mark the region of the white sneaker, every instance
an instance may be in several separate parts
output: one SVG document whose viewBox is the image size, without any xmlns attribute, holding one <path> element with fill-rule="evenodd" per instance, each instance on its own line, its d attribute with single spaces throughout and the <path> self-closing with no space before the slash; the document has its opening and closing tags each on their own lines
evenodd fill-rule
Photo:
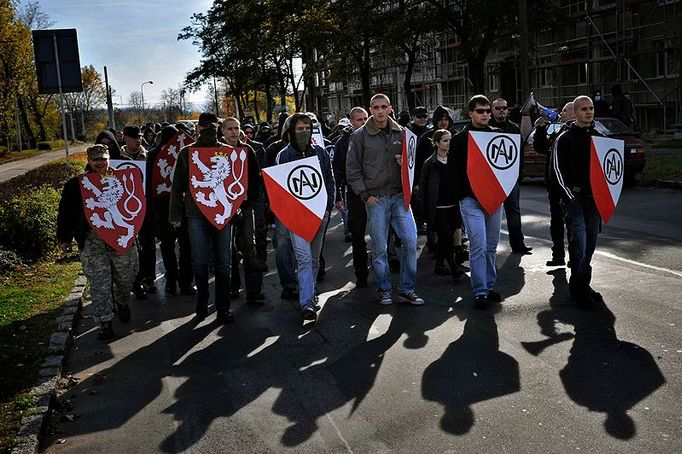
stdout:
<svg viewBox="0 0 682 454">
<path fill-rule="evenodd" d="M 426 302 L 413 291 L 411 292 L 400 292 L 399 294 L 399 298 L 403 301 L 412 305 L 419 306 L 424 305 Z"/>
</svg>

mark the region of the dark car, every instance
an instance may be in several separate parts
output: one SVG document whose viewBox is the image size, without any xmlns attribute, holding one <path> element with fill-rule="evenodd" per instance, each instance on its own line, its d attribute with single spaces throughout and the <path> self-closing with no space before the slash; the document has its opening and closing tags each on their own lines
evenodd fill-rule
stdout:
<svg viewBox="0 0 682 454">
<path fill-rule="evenodd" d="M 636 183 L 635 176 L 644 169 L 646 162 L 646 151 L 639 135 L 630 129 L 616 118 L 595 118 L 595 128 L 606 137 L 624 140 L 625 164 L 625 177 L 624 184 L 627 186 L 632 186 Z M 524 148 L 524 172 L 526 177 L 540 177 L 544 176 L 545 163 L 547 156 L 537 153 L 533 147 L 533 142 L 535 131 L 534 128 L 529 135 Z M 548 135 L 561 128 L 561 123 L 552 123 L 547 126 Z"/>
</svg>

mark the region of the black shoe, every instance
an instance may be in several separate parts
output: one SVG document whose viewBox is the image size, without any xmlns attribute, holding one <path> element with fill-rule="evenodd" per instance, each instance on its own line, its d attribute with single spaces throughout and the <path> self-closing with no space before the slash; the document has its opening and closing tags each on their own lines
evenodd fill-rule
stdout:
<svg viewBox="0 0 682 454">
<path fill-rule="evenodd" d="M 562 257 L 553 257 L 552 259 L 546 262 L 546 266 L 564 266 L 566 263 L 564 258 Z"/>
<path fill-rule="evenodd" d="M 458 280 L 463 276 L 465 275 L 464 271 L 462 271 L 459 267 L 455 266 L 453 267 L 451 267 L 451 273 L 453 280 Z"/>
<path fill-rule="evenodd" d="M 266 272 L 268 271 L 268 267 L 266 262 L 260 257 L 256 257 L 250 260 L 249 261 L 249 266 L 254 270 L 262 272 Z"/>
<path fill-rule="evenodd" d="M 494 291 L 490 291 L 487 296 L 488 301 L 495 303 L 499 303 L 502 301 L 502 297 L 499 292 Z"/>
<path fill-rule="evenodd" d="M 170 281 L 165 283 L 165 293 L 168 295 L 176 295 L 178 290 L 177 289 L 177 283 L 173 281 Z"/>
<path fill-rule="evenodd" d="M 288 288 L 284 288 L 281 293 L 280 298 L 286 300 L 293 301 L 297 301 L 298 299 L 298 292 L 294 289 Z"/>
<path fill-rule="evenodd" d="M 350 232 L 345 234 L 345 242 L 348 243 L 352 242 L 352 234 Z"/>
<path fill-rule="evenodd" d="M 239 299 L 239 295 L 240 293 L 239 289 L 234 289 L 230 291 L 230 299 L 233 300 Z"/>
<path fill-rule="evenodd" d="M 526 245 L 522 245 L 517 247 L 512 247 L 512 252 L 515 253 L 526 255 L 531 255 L 532 247 L 524 246 Z"/>
<path fill-rule="evenodd" d="M 451 275 L 451 272 L 446 265 L 442 264 L 436 264 L 434 270 L 434 274 L 439 275 Z"/>
<path fill-rule="evenodd" d="M 480 296 L 475 297 L 474 304 L 475 308 L 481 310 L 481 309 L 485 309 L 487 306 L 488 301 L 487 297 L 483 295 L 478 295 Z"/>
<path fill-rule="evenodd" d="M 235 320 L 234 316 L 230 310 L 219 310 L 216 314 L 216 319 L 219 323 L 223 325 L 230 324 L 235 322 Z"/>
<path fill-rule="evenodd" d="M 133 291 L 137 300 L 144 300 L 148 299 L 147 291 L 146 290 L 143 285 L 142 286 L 141 284 L 134 287 Z"/>
<path fill-rule="evenodd" d="M 195 315 L 197 319 L 201 320 L 205 319 L 208 315 L 208 310 L 207 306 L 203 305 L 197 305 L 195 309 Z"/>
<path fill-rule="evenodd" d="M 455 255 L 455 259 L 456 263 L 460 265 L 469 260 L 469 251 L 463 248 L 461 249 L 456 251 Z"/>
<path fill-rule="evenodd" d="M 155 284 L 153 283 L 148 283 L 150 284 L 145 284 L 145 288 L 147 293 L 149 294 L 153 294 L 157 293 L 158 290 Z"/>
<path fill-rule="evenodd" d="M 98 339 L 103 340 L 109 340 L 114 338 L 114 333 L 112 324 L 111 320 L 107 322 L 103 322 L 102 321 L 100 330 L 98 334 Z"/>
<path fill-rule="evenodd" d="M 356 288 L 368 288 L 368 282 L 366 277 L 362 278 L 357 278 L 356 283 Z"/>
<path fill-rule="evenodd" d="M 131 317 L 131 312 L 129 306 L 116 303 L 116 312 L 118 317 L 121 322 L 126 323 L 130 321 Z"/>
<path fill-rule="evenodd" d="M 303 319 L 303 320 L 316 321 L 317 317 L 317 314 L 314 308 L 315 307 L 306 307 L 301 311 L 301 315 Z"/>
<path fill-rule="evenodd" d="M 265 305 L 265 296 L 261 293 L 253 295 L 247 295 L 246 298 L 246 303 L 252 305 L 257 306 L 261 306 Z"/>
<path fill-rule="evenodd" d="M 196 295 L 196 287 L 190 284 L 191 285 L 181 285 L 180 288 L 180 293 L 183 295 L 191 296 Z"/>
</svg>

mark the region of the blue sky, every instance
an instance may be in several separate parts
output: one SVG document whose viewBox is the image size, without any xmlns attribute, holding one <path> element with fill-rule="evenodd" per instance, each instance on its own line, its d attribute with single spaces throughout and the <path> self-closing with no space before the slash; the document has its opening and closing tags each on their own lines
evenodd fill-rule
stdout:
<svg viewBox="0 0 682 454">
<path fill-rule="evenodd" d="M 197 47 L 193 46 L 190 41 L 177 41 L 177 35 L 184 26 L 189 25 L 191 15 L 196 12 L 207 12 L 213 0 L 41 0 L 40 5 L 55 23 L 52 28 L 77 28 L 81 66 L 92 65 L 103 75 L 103 66 L 107 66 L 110 84 L 116 91 L 113 101 L 127 103 L 131 91 L 139 91 L 141 82 L 152 80 L 154 84 L 144 86 L 145 105 L 159 103 L 161 92 L 169 87 L 176 88 L 183 80 L 186 73 L 198 65 L 200 58 Z M 201 106 L 205 102 L 206 90 L 189 95 L 191 101 Z"/>
</svg>

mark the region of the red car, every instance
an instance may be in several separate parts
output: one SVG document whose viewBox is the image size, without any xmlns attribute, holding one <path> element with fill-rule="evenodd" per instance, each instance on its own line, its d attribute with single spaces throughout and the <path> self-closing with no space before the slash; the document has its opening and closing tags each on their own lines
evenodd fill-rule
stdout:
<svg viewBox="0 0 682 454">
<path fill-rule="evenodd" d="M 595 118 L 595 125 L 596 129 L 607 137 L 625 140 L 625 177 L 624 184 L 627 186 L 634 186 L 636 182 L 635 176 L 639 173 L 643 171 L 646 163 L 646 151 L 639 135 L 623 124 L 620 120 L 613 118 Z M 524 148 L 524 169 L 526 177 L 544 177 L 546 157 L 547 156 L 537 153 L 533 147 L 533 142 L 535 131 L 534 128 L 529 135 Z M 553 123 L 547 126 L 548 134 L 552 133 L 561 127 L 562 123 Z"/>
</svg>

